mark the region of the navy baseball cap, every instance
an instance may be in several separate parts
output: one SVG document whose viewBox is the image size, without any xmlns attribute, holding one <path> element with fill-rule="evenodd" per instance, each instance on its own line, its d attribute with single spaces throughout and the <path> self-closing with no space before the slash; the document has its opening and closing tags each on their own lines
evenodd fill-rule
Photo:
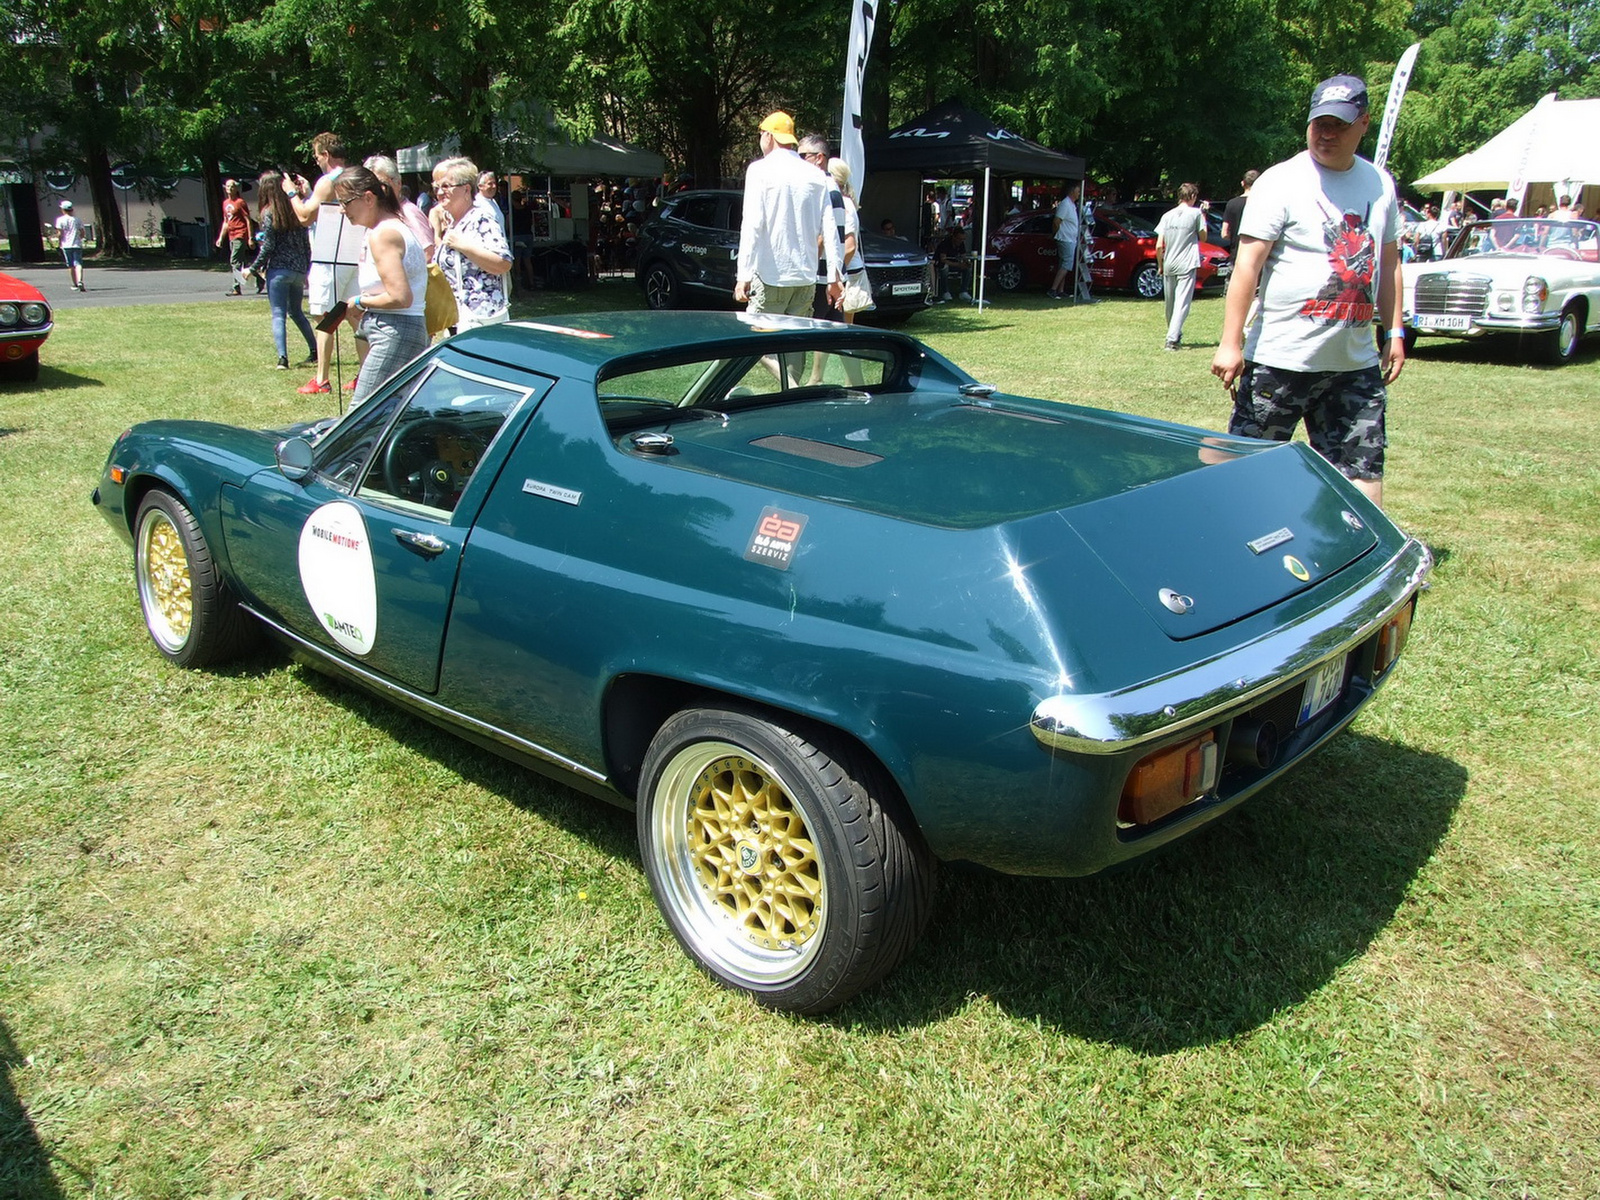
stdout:
<svg viewBox="0 0 1600 1200">
<path fill-rule="evenodd" d="M 1339 75 L 1323 81 L 1313 91 L 1308 122 L 1322 116 L 1331 116 L 1350 124 L 1369 109 L 1367 87 L 1362 79 L 1348 75 Z"/>
</svg>

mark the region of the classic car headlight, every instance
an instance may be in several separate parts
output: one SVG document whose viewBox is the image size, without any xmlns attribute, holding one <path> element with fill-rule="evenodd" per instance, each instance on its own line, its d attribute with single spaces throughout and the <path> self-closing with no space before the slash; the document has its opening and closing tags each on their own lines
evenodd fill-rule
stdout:
<svg viewBox="0 0 1600 1200">
<path fill-rule="evenodd" d="M 0 307 L 0 325 L 10 326 L 18 323 L 19 313 L 18 306 L 13 303 L 2 303 Z"/>
<path fill-rule="evenodd" d="M 24 324 L 37 326 L 46 323 L 49 317 L 49 310 L 47 306 L 41 303 L 31 302 L 21 306 L 21 319 Z"/>
<path fill-rule="evenodd" d="M 1541 311 L 1549 294 L 1549 288 L 1547 283 L 1542 277 L 1530 276 L 1524 282 L 1522 293 L 1522 308 L 1525 313 L 1537 313 Z"/>
</svg>

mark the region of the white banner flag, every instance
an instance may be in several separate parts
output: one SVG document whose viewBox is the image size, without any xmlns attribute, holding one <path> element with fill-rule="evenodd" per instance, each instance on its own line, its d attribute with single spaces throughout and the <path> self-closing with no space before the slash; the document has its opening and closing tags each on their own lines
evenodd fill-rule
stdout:
<svg viewBox="0 0 1600 1200">
<path fill-rule="evenodd" d="M 1398 63 L 1392 79 L 1373 160 L 1374 164 L 1381 169 L 1385 166 L 1396 125 L 1398 115 L 1413 67 L 1420 48 L 1420 43 L 1414 43 L 1404 53 Z"/>
<path fill-rule="evenodd" d="M 862 135 L 862 87 L 875 24 L 875 10 L 880 0 L 854 0 L 848 47 L 840 139 L 840 156 L 849 167 L 857 202 L 861 202 L 865 179 L 864 149 Z"/>
</svg>

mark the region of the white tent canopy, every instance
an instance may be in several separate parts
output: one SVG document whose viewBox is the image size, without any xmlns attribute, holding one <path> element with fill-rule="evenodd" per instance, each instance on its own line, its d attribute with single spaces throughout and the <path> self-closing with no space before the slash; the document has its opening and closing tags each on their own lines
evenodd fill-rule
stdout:
<svg viewBox="0 0 1600 1200">
<path fill-rule="evenodd" d="M 1562 181 L 1600 183 L 1600 99 L 1565 101 L 1551 99 L 1538 105 L 1480 147 L 1414 182 L 1420 191 L 1466 191 L 1484 189 L 1502 189 L 1516 182 L 1552 184 Z"/>
</svg>

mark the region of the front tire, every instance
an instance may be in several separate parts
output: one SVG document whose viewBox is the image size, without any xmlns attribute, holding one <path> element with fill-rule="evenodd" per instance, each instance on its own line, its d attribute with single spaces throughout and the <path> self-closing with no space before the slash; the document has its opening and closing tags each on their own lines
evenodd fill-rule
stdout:
<svg viewBox="0 0 1600 1200">
<path fill-rule="evenodd" d="M 996 285 L 1003 291 L 1008 292 L 1016 291 L 1022 286 L 1024 279 L 1024 273 L 1021 264 L 1011 259 L 1004 259 L 996 267 L 994 277 Z"/>
<path fill-rule="evenodd" d="M 680 288 L 677 278 L 669 266 L 658 262 L 647 268 L 644 278 L 644 288 L 647 307 L 655 311 L 669 310 L 678 307 Z"/>
<path fill-rule="evenodd" d="M 835 1008 L 897 967 L 916 942 L 930 913 L 934 861 L 879 766 L 837 739 L 818 734 L 809 738 L 750 712 L 693 708 L 674 715 L 659 730 L 643 763 L 637 820 L 642 859 L 658 905 L 680 944 L 699 965 L 725 986 L 746 992 L 768 1007 L 804 1015 Z"/>
<path fill-rule="evenodd" d="M 1154 261 L 1143 263 L 1134 278 L 1134 289 L 1139 297 L 1148 300 L 1160 299 L 1163 295 L 1163 285 L 1161 274 Z"/>
<path fill-rule="evenodd" d="M 199 525 L 190 510 L 172 493 L 156 489 L 148 494 L 139 507 L 135 527 L 135 569 L 138 594 L 146 626 L 158 650 L 173 664 L 187 668 L 206 667 L 241 655 L 254 641 L 258 630 L 252 618 L 240 608 L 230 588 L 221 581 Z"/>
<path fill-rule="evenodd" d="M 1558 328 L 1540 335 L 1535 345 L 1535 355 L 1538 360 L 1551 365 L 1560 366 L 1572 362 L 1577 356 L 1583 332 L 1583 323 L 1576 309 L 1569 308 L 1562 313 Z"/>
</svg>

